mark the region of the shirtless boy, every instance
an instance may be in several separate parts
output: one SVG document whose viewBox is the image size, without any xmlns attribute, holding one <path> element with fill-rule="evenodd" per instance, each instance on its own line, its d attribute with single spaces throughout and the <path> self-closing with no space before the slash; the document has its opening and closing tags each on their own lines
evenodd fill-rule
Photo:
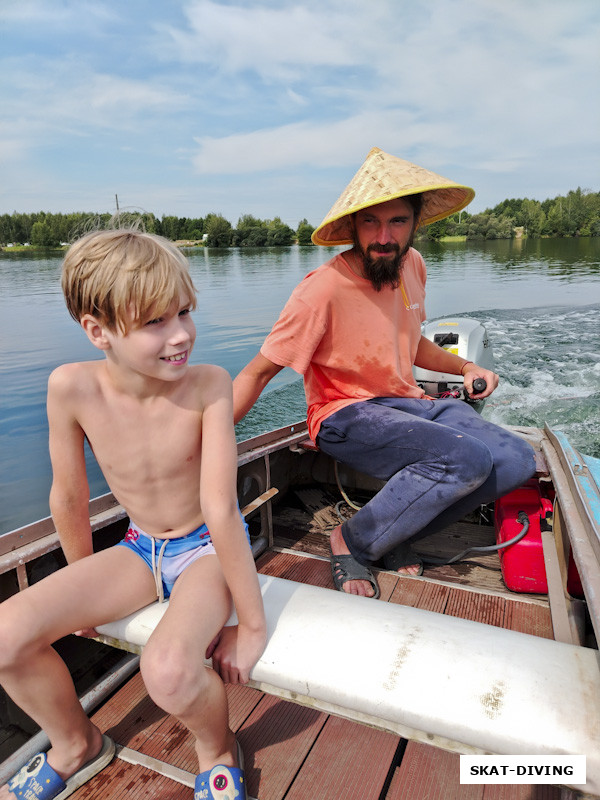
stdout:
<svg viewBox="0 0 600 800">
<path fill-rule="evenodd" d="M 245 683 L 265 646 L 266 630 L 262 599 L 247 534 L 235 497 L 237 461 L 232 412 L 232 383 L 227 373 L 217 366 L 189 364 L 196 331 L 190 314 L 197 302 L 185 257 L 165 239 L 144 233 L 120 230 L 90 233 L 71 246 L 64 263 L 62 284 L 69 313 L 79 322 L 92 344 L 105 354 L 103 359 L 60 366 L 50 376 L 47 401 L 53 474 L 50 507 L 68 565 L 0 605 L 0 681 L 10 696 L 47 734 L 52 745 L 41 768 L 39 755 L 0 791 L 0 798 L 26 797 L 27 786 L 42 800 L 66 797 L 111 760 L 115 747 L 84 714 L 65 664 L 50 645 L 71 632 L 94 636 L 94 626 L 126 616 L 164 595 L 170 604 L 144 650 L 140 667 L 149 695 L 164 711 L 177 717 L 194 735 L 199 768 L 195 795 L 211 799 L 211 772 L 215 766 L 228 770 L 243 800 L 246 794 L 241 754 L 229 725 L 224 682 Z M 89 491 L 83 452 L 87 439 L 112 491 L 132 520 L 125 541 L 94 554 L 88 510 Z M 223 628 L 234 606 L 239 625 Z M 204 656 L 212 657 L 214 671 L 204 666 Z M 156 580 L 152 568 L 152 549 L 158 563 Z"/>
</svg>

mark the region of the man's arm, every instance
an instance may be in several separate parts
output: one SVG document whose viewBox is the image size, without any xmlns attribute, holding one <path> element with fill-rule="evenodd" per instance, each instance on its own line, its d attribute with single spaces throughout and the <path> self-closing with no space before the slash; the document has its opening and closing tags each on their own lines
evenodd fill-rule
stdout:
<svg viewBox="0 0 600 800">
<path fill-rule="evenodd" d="M 237 424 L 248 412 L 253 406 L 263 390 L 270 380 L 284 368 L 274 363 L 265 357 L 259 352 L 235 378 L 233 384 L 233 401 L 234 423 Z"/>
<path fill-rule="evenodd" d="M 421 368 L 464 376 L 464 386 L 470 396 L 481 399 L 491 394 L 500 382 L 497 374 L 481 367 L 446 350 L 425 337 L 421 336 L 415 359 L 415 365 Z M 477 394 L 473 394 L 473 381 L 477 378 L 482 378 L 486 381 L 487 387 L 485 391 Z"/>
<path fill-rule="evenodd" d="M 66 560 L 70 563 L 93 553 L 92 536 L 89 515 L 89 487 L 85 465 L 84 444 L 85 435 L 73 412 L 73 387 L 69 378 L 70 373 L 78 365 L 65 365 L 52 372 L 48 384 L 47 408 L 49 427 L 49 445 L 53 476 L 50 498 L 50 509 Z"/>
</svg>

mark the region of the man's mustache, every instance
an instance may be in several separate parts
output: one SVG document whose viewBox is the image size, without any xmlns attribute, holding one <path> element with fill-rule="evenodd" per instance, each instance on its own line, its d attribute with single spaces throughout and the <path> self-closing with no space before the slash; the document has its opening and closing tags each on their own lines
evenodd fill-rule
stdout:
<svg viewBox="0 0 600 800">
<path fill-rule="evenodd" d="M 400 248 L 397 243 L 393 243 L 383 244 L 375 243 L 367 246 L 367 253 L 371 253 L 375 254 L 380 253 L 392 253 L 399 254 Z"/>
</svg>

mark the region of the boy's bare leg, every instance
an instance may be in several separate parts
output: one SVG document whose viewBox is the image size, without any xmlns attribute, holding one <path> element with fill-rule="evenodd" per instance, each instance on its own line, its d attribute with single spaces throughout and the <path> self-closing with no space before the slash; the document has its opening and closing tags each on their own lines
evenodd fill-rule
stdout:
<svg viewBox="0 0 600 800">
<path fill-rule="evenodd" d="M 192 563 L 178 579 L 171 596 L 168 610 L 153 633 L 142 655 L 141 670 L 147 689 L 154 702 L 167 712 L 177 717 L 194 735 L 200 773 L 218 764 L 237 766 L 237 756 L 234 733 L 229 729 L 227 699 L 224 684 L 216 672 L 204 665 L 206 649 L 230 616 L 233 603 L 216 555 L 207 555 Z"/>
<path fill-rule="evenodd" d="M 17 705 L 41 726 L 50 739 L 49 763 L 64 779 L 75 773 L 81 765 L 98 754 L 102 744 L 102 734 L 90 721 L 81 707 L 68 668 L 50 644 L 68 633 L 121 617 L 151 602 L 155 596 L 154 580 L 148 567 L 136 556 L 125 548 L 110 548 L 58 571 L 31 587 L 5 601 L 0 607 L 0 682 Z M 12 797 L 6 786 L 0 789 L 0 798 Z"/>
</svg>

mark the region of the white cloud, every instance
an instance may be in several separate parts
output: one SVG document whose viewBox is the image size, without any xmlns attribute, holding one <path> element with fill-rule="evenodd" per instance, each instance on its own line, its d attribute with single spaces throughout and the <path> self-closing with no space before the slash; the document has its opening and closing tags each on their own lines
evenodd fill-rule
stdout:
<svg viewBox="0 0 600 800">
<path fill-rule="evenodd" d="M 305 165 L 332 167 L 356 162 L 366 156 L 365 144 L 390 148 L 396 152 L 400 149 L 435 141 L 440 128 L 420 124 L 409 111 L 390 110 L 378 112 L 364 112 L 338 121 L 327 123 L 305 121 L 273 128 L 232 135 L 218 139 L 209 137 L 197 138 L 201 150 L 192 159 L 198 173 L 211 174 L 235 174 L 295 167 Z"/>
<path fill-rule="evenodd" d="M 226 5 L 210 0 L 196 0 L 183 7 L 189 24 L 184 29 L 170 25 L 160 29 L 169 34 L 175 48 L 171 55 L 189 61 L 212 63 L 215 69 L 228 73 L 240 72 L 247 70 L 261 74 L 267 80 L 277 80 L 289 67 L 352 66 L 357 62 L 353 42 L 360 31 L 354 13 L 327 12 L 323 15 L 297 3 L 271 8 L 260 5 Z M 271 73 L 274 69 L 280 71 L 278 76 Z"/>
<path fill-rule="evenodd" d="M 387 0 L 197 0 L 143 0 L 122 4 L 85 0 L 3 0 L 0 17 L 8 33 L 0 60 L 0 101 L 5 113 L 0 131 L 12 175 L 43 173 L 45 186 L 70 184 L 85 192 L 71 156 L 76 150 L 79 164 L 90 164 L 89 181 L 104 181 L 103 170 L 137 194 L 168 198 L 182 210 L 200 183 L 203 198 L 242 197 L 256 209 L 268 206 L 279 182 L 293 190 L 281 193 L 290 206 L 314 191 L 333 199 L 342 187 L 327 185 L 353 173 L 373 145 L 485 190 L 526 197 L 533 185 L 550 196 L 557 186 L 599 185 L 597 134 L 600 124 L 598 97 L 600 6 L 595 0 L 431 0 L 420 2 Z M 16 176 L 8 190 L 16 205 L 23 189 Z M 290 214 L 311 215 L 296 204 Z"/>
<path fill-rule="evenodd" d="M 4 23 L 33 25 L 38 26 L 43 25 L 45 30 L 49 27 L 53 29 L 59 28 L 63 29 L 65 25 L 74 23 L 78 20 L 87 20 L 87 24 L 100 21 L 117 19 L 115 12 L 107 4 L 99 2 L 89 2 L 85 0 L 54 0 L 50 3 L 46 0 L 3 0 L 3 4 L 0 10 L 0 21 Z"/>
<path fill-rule="evenodd" d="M 34 66 L 29 59 L 15 59 L 4 64 L 10 77 L 11 113 L 3 122 L 20 140 L 31 141 L 44 137 L 88 135 L 98 128 L 121 130 L 138 126 L 143 119 L 158 114 L 171 114 L 184 108 L 189 101 L 187 96 L 159 83 L 131 79 L 109 74 L 93 73 L 84 65 L 75 63 L 67 57 L 63 62 L 39 62 Z"/>
</svg>

